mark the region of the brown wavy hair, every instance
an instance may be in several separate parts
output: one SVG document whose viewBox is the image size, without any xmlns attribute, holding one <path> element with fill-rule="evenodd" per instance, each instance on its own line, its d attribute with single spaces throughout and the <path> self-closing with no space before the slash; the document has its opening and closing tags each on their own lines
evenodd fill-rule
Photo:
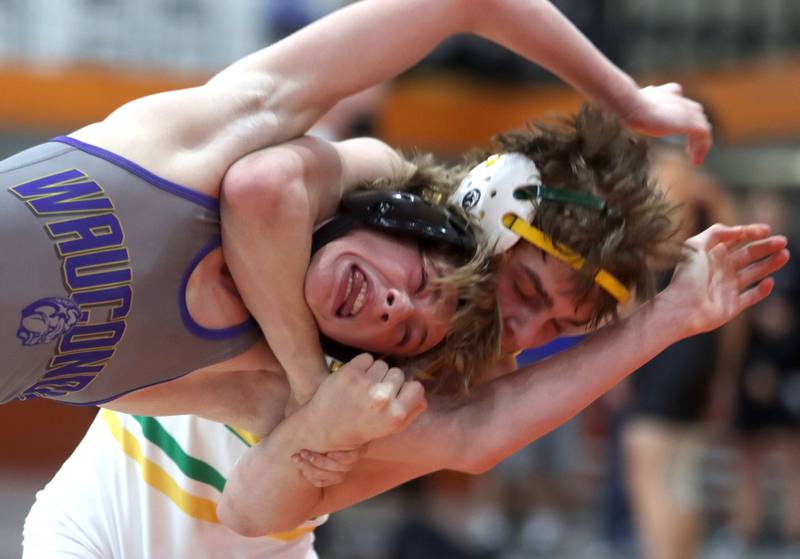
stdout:
<svg viewBox="0 0 800 559">
<path fill-rule="evenodd" d="M 610 211 L 602 211 L 546 200 L 541 201 L 532 222 L 555 242 L 571 248 L 586 259 L 585 267 L 574 275 L 573 291 L 578 305 L 590 299 L 595 306 L 590 325 L 596 325 L 608 318 L 617 318 L 618 303 L 610 294 L 596 285 L 592 278 L 600 267 L 606 269 L 636 294 L 639 301 L 652 297 L 655 292 L 657 272 L 673 266 L 682 259 L 683 244 L 676 237 L 678 229 L 674 215 L 677 209 L 651 179 L 648 156 L 648 141 L 623 127 L 619 119 L 590 105 L 584 105 L 575 116 L 550 123 L 535 123 L 524 130 L 498 135 L 493 140 L 499 151 L 523 153 L 537 165 L 545 186 L 591 194 L 605 201 Z"/>
<path fill-rule="evenodd" d="M 655 293 L 656 273 L 674 265 L 682 259 L 682 244 L 676 238 L 678 226 L 672 218 L 677 207 L 666 199 L 650 178 L 647 141 L 624 128 L 617 118 L 590 105 L 584 105 L 576 115 L 551 122 L 531 123 L 523 130 L 501 134 L 493 138 L 494 152 L 516 152 L 526 155 L 538 166 L 544 186 L 592 194 L 604 200 L 612 211 L 606 212 L 548 200 L 540 202 L 532 222 L 554 241 L 570 248 L 586 259 L 583 269 L 574 273 L 572 288 L 576 306 L 590 300 L 594 308 L 589 327 L 618 316 L 618 302 L 592 280 L 599 267 L 608 270 L 642 301 Z M 444 279 L 443 283 L 459 293 L 460 306 L 444 344 L 430 351 L 421 378 L 435 378 L 449 389 L 454 383 L 468 390 L 480 373 L 500 356 L 500 319 L 495 290 L 500 258 L 491 256 L 485 246 L 472 262 Z M 378 180 L 367 187 L 409 191 L 437 204 L 448 205 L 448 198 L 471 168 L 489 156 L 488 152 L 473 151 L 460 166 L 444 166 L 429 155 L 416 155 L 411 158 L 417 167 L 416 172 L 400 181 Z M 449 366 L 454 374 L 440 375 Z M 454 212 L 462 209 L 450 206 Z"/>
</svg>

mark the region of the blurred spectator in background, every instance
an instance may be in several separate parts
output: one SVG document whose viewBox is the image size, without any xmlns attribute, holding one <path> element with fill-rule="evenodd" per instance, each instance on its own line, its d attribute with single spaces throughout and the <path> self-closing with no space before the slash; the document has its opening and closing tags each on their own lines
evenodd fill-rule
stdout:
<svg viewBox="0 0 800 559">
<path fill-rule="evenodd" d="M 484 82 L 508 84 L 538 83 L 555 81 L 552 74 L 529 62 L 506 48 L 477 37 L 466 35 L 458 35 L 445 41 L 413 71 L 428 70 L 453 72 Z M 610 27 L 605 24 L 608 9 L 606 0 L 595 0 L 589 3 L 582 0 L 550 0 L 566 16 L 602 51 L 612 60 L 616 61 L 623 48 L 617 37 L 610 37 Z"/>
<path fill-rule="evenodd" d="M 581 486 L 579 479 L 584 456 L 583 441 L 585 414 L 581 414 L 521 450 L 504 461 L 489 475 L 494 475 L 503 489 L 506 511 L 513 523 L 516 539 L 515 545 L 527 556 L 532 554 L 550 557 L 564 551 L 565 540 L 570 537 L 570 514 L 576 503 L 576 494 Z M 585 336 L 564 336 L 540 347 L 525 350 L 516 359 L 521 368 L 576 346 Z"/>
<path fill-rule="evenodd" d="M 488 559 L 497 557 L 507 544 L 510 531 L 509 522 L 501 507 L 496 477 L 491 475 L 473 476 L 458 472 L 440 471 L 415 482 L 419 492 L 406 492 L 407 497 L 404 518 L 391 539 L 388 557 L 394 559 Z"/>
<path fill-rule="evenodd" d="M 623 382 L 604 395 L 598 403 L 605 422 L 605 439 L 603 443 L 603 473 L 599 505 L 599 549 L 605 556 L 616 557 L 634 556 L 637 550 L 637 544 L 626 480 L 625 454 L 622 436 L 627 419 L 631 413 L 630 406 L 630 388 L 627 382 Z"/>
<path fill-rule="evenodd" d="M 269 42 L 276 41 L 285 37 L 325 15 L 348 3 L 348 0 L 262 0 L 265 26 L 265 34 Z"/>
<path fill-rule="evenodd" d="M 376 136 L 376 122 L 380 115 L 381 108 L 391 87 L 388 81 L 357 93 L 340 101 L 310 130 L 310 134 L 332 141 L 339 141 L 344 139 L 365 136 Z"/>
<path fill-rule="evenodd" d="M 766 515 L 764 481 L 773 479 L 772 466 L 781 464 L 779 499 L 783 514 L 779 515 L 783 540 L 800 557 L 800 334 L 797 327 L 800 316 L 800 264 L 794 259 L 775 276 L 776 284 L 771 298 L 755 306 L 748 313 L 750 332 L 746 363 L 738 385 L 735 417 L 737 480 L 733 485 L 733 523 L 745 557 L 763 533 L 763 521 Z M 757 191 L 748 201 L 749 217 L 772 226 L 774 231 L 787 233 L 788 201 L 773 192 Z"/>
<path fill-rule="evenodd" d="M 723 422 L 732 401 L 736 375 L 740 369 L 746 332 L 742 316 L 719 330 L 689 338 L 670 347 L 634 374 L 629 381 L 629 414 L 622 433 L 628 490 L 642 552 L 649 559 L 683 559 L 695 556 L 702 537 L 701 496 L 699 484 L 700 467 L 705 445 L 703 419 L 711 419 L 716 426 Z M 665 188 L 672 200 L 682 205 L 674 217 L 681 221 L 680 238 L 686 239 L 716 222 L 737 223 L 732 205 L 722 186 L 709 176 L 693 168 L 681 153 L 667 146 L 653 152 L 653 178 Z M 670 277 L 664 277 L 662 287 L 668 283 Z"/>
</svg>

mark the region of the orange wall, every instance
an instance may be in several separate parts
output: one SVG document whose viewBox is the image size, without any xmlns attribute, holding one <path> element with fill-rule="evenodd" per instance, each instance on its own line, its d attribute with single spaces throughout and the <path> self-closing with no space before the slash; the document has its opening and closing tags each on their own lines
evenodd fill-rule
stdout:
<svg viewBox="0 0 800 559">
<path fill-rule="evenodd" d="M 21 470 L 28 468 L 40 470 L 47 469 L 54 471 L 70 454 L 82 437 L 96 412 L 96 408 L 67 406 L 44 400 L 35 400 L 28 402 L 16 402 L 0 406 L 0 469 L 7 469 L 11 467 Z"/>
<path fill-rule="evenodd" d="M 570 89 L 557 85 L 513 89 L 494 86 L 470 84 L 462 80 L 423 79 L 398 86 L 386 109 L 382 135 L 389 143 L 400 147 L 414 145 L 430 149 L 441 148 L 454 153 L 485 142 L 493 133 L 520 126 L 527 120 L 540 118 L 548 114 L 575 111 L 582 101 L 582 97 Z M 720 139 L 728 142 L 739 143 L 800 137 L 800 110 L 797 99 L 800 94 L 800 58 L 770 64 L 753 64 L 725 70 L 687 73 L 680 75 L 638 77 L 639 84 L 648 84 L 678 81 L 683 84 L 685 91 L 708 106 L 714 118 Z"/>
<path fill-rule="evenodd" d="M 204 78 L 185 76 L 176 77 L 128 70 L 112 70 L 100 67 L 57 67 L 32 69 L 19 64 L 0 63 L 0 121 L 4 128 L 27 127 L 44 130 L 71 130 L 101 119 L 115 109 L 130 100 L 161 91 L 191 86 L 202 82 Z"/>
<path fill-rule="evenodd" d="M 476 84 L 467 80 L 444 77 L 418 77 L 401 82 L 391 94 L 384 111 L 380 132 L 389 142 L 402 147 L 418 146 L 422 148 L 457 151 L 482 143 L 494 132 L 519 126 L 527 119 L 540 117 L 547 113 L 575 110 L 582 99 L 568 88 L 554 85 L 533 88 Z M 194 85 L 203 82 L 204 76 L 175 76 L 93 67 L 78 67 L 33 71 L 20 65 L 0 65 L 0 120 L 6 128 L 23 126 L 49 130 L 66 131 L 100 119 L 128 100 L 159 91 Z M 712 107 L 720 129 L 731 142 L 741 142 L 800 136 L 800 114 L 795 99 L 800 91 L 800 58 L 770 63 L 752 64 L 724 70 L 688 73 L 667 78 L 657 76 L 640 78 L 640 83 L 657 83 L 669 79 L 681 81 L 689 91 Z"/>
</svg>

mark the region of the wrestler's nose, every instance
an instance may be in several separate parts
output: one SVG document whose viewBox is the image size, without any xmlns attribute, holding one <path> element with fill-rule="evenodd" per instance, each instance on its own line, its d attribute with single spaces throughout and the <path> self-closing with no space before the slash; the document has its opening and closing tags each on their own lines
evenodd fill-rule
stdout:
<svg viewBox="0 0 800 559">
<path fill-rule="evenodd" d="M 414 306 L 406 292 L 393 288 L 386 290 L 382 300 L 381 317 L 381 321 L 393 324 L 400 322 L 409 318 L 414 310 Z"/>
<path fill-rule="evenodd" d="M 521 312 L 506 317 L 503 321 L 503 345 L 505 350 L 518 350 L 536 346 L 544 343 L 544 328 L 547 318 L 543 313 L 529 313 Z"/>
</svg>

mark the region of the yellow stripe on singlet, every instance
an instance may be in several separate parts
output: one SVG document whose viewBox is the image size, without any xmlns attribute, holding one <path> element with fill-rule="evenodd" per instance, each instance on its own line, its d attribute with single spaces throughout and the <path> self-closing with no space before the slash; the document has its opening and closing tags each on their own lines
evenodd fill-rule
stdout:
<svg viewBox="0 0 800 559">
<path fill-rule="evenodd" d="M 111 432 L 120 445 L 124 453 L 134 460 L 139 466 L 141 475 L 145 482 L 174 502 L 178 508 L 191 517 L 204 521 L 220 524 L 216 512 L 217 502 L 193 495 L 181 488 L 177 481 L 162 467 L 151 460 L 145 457 L 139 440 L 128 430 L 123 426 L 118 413 L 103 408 L 100 413 Z M 290 531 L 270 534 L 265 537 L 287 542 L 314 531 L 314 527 L 301 527 Z M 256 436 L 241 430 L 237 430 L 237 436 L 246 436 L 254 444 L 260 440 Z"/>
<path fill-rule="evenodd" d="M 123 451 L 139 465 L 141 474 L 145 482 L 162 493 L 175 503 L 181 510 L 191 517 L 210 522 L 220 523 L 216 513 L 216 505 L 214 501 L 193 495 L 183 490 L 171 475 L 163 468 L 151 460 L 145 457 L 140 443 L 131 432 L 123 427 L 118 415 L 114 412 L 103 409 L 101 413 L 112 434 L 122 447 Z"/>
<path fill-rule="evenodd" d="M 250 432 L 245 430 L 230 426 L 226 425 L 227 428 L 245 443 L 249 447 L 255 446 L 262 438 Z"/>
</svg>

